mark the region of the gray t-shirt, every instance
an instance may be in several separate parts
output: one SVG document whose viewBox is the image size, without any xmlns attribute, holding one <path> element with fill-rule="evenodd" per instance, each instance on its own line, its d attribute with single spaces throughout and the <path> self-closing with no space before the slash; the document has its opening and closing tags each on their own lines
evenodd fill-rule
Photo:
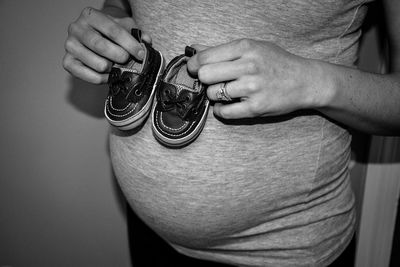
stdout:
<svg viewBox="0 0 400 267">
<path fill-rule="evenodd" d="M 239 266 L 323 266 L 332 262 L 342 251 L 353 235 L 355 222 L 354 197 L 350 187 L 348 167 L 351 137 L 346 129 L 314 111 L 302 111 L 283 116 L 241 120 L 223 121 L 214 116 L 211 107 L 204 130 L 195 142 L 181 149 L 169 149 L 159 144 L 152 135 L 150 119 L 141 128 L 126 134 L 113 129 L 110 135 L 111 158 L 116 176 L 130 204 L 139 217 L 180 252 L 194 257 L 228 263 Z M 141 28 L 152 36 L 154 47 L 162 52 L 167 62 L 183 52 L 184 46 L 196 43 L 210 46 L 241 38 L 249 38 L 273 42 L 292 53 L 301 56 L 354 67 L 361 32 L 360 27 L 366 12 L 365 0 L 203 0 L 199 1 L 177 0 L 131 0 L 133 15 Z"/>
</svg>

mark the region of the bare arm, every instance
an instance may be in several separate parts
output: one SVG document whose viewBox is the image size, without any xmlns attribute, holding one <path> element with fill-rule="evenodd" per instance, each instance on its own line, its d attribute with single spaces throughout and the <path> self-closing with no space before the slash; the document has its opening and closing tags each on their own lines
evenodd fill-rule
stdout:
<svg viewBox="0 0 400 267">
<path fill-rule="evenodd" d="M 328 116 L 349 126 L 371 134 L 386 135 L 400 135 L 400 27 L 400 1 L 384 0 L 385 10 L 385 15 L 387 22 L 390 47 L 390 72 L 386 74 L 377 74 L 367 73 L 362 71 L 319 62 L 317 63 L 321 77 L 329 77 L 328 82 L 329 88 L 327 93 L 320 98 L 319 106 L 319 110 Z"/>
<path fill-rule="evenodd" d="M 387 19 L 389 27 L 389 36 L 391 51 L 391 72 L 387 74 L 375 74 L 325 62 L 296 56 L 269 42 L 246 39 L 237 40 L 213 47 L 194 46 L 200 51 L 188 61 L 188 69 L 193 73 L 197 73 L 202 82 L 208 84 L 207 94 L 210 99 L 216 101 L 213 111 L 216 115 L 228 119 L 281 115 L 302 109 L 316 109 L 333 119 L 348 126 L 370 134 L 385 135 L 400 135 L 400 15 L 400 1 L 384 0 Z M 225 91 L 230 97 L 241 101 L 219 101 L 218 92 L 226 81 Z"/>
</svg>

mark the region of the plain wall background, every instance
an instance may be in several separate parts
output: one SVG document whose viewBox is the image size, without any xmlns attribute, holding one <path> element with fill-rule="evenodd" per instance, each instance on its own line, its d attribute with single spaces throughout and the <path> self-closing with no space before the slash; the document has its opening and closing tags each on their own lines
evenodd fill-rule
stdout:
<svg viewBox="0 0 400 267">
<path fill-rule="evenodd" d="M 88 6 L 100 8 L 102 0 L 80 0 L 72 1 L 50 0 L 24 1 L 0 0 L 0 69 L 1 93 L 0 118 L 1 123 L 0 140 L 0 266 L 29 267 L 72 266 L 76 267 L 99 266 L 131 266 L 130 260 L 124 200 L 114 179 L 108 158 L 107 143 L 108 124 L 103 117 L 103 104 L 107 91 L 106 86 L 96 86 L 71 78 L 63 69 L 61 65 L 68 24 L 77 18 L 83 7 Z M 376 49 L 375 36 L 373 31 L 363 51 L 363 69 L 376 70 L 376 59 L 370 51 Z M 362 196 L 363 184 L 360 180 L 361 187 L 356 188 L 356 193 Z M 362 141 L 358 146 L 362 146 L 366 143 Z"/>
<path fill-rule="evenodd" d="M 113 178 L 107 152 L 107 139 L 108 123 L 103 119 L 102 110 L 107 88 L 95 86 L 73 79 L 65 72 L 61 65 L 68 24 L 74 20 L 85 6 L 101 7 L 103 1 L 85 0 L 64 1 L 58 0 L 44 0 L 28 1 L 0 0 L 0 78 L 1 84 L 0 127 L 0 266 L 44 267 L 51 266 L 114 266 L 121 267 L 130 265 L 124 201 Z"/>
</svg>

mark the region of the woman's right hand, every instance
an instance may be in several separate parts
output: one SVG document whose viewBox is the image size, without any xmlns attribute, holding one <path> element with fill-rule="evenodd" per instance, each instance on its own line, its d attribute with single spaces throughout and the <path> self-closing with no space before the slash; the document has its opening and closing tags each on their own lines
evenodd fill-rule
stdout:
<svg viewBox="0 0 400 267">
<path fill-rule="evenodd" d="M 130 33 L 131 29 L 137 27 L 133 19 L 129 17 L 121 18 L 115 18 L 105 14 L 100 11 L 90 7 L 86 7 L 81 13 L 77 20 L 70 24 L 68 30 L 68 36 L 65 42 L 65 54 L 63 60 L 63 67 L 72 75 L 85 81 L 96 84 L 106 83 L 108 79 L 108 74 L 113 63 L 125 64 L 131 55 L 139 60 L 143 60 L 144 52 L 142 47 L 139 43 Z M 146 42 L 151 43 L 151 37 L 143 33 L 142 37 Z"/>
</svg>

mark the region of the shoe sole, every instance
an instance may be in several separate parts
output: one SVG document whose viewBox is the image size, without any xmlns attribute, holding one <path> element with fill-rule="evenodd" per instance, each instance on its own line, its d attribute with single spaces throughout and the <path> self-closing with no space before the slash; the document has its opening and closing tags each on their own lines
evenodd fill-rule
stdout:
<svg viewBox="0 0 400 267">
<path fill-rule="evenodd" d="M 160 68 L 159 68 L 155 82 L 153 86 L 151 94 L 148 101 L 143 107 L 140 111 L 133 116 L 127 119 L 121 121 L 117 121 L 110 119 L 107 115 L 107 103 L 105 106 L 104 113 L 107 119 L 110 123 L 111 124 L 121 130 L 131 130 L 137 127 L 143 123 L 150 113 L 151 108 L 153 101 L 155 95 L 156 89 L 161 78 L 164 67 L 164 59 L 160 51 L 156 51 L 159 53 L 161 61 Z"/>
<path fill-rule="evenodd" d="M 167 137 L 160 132 L 155 125 L 156 125 L 155 120 L 155 111 L 156 105 L 153 106 L 152 113 L 151 118 L 152 116 L 152 125 L 153 133 L 157 140 L 161 143 L 167 146 L 176 148 L 184 146 L 190 143 L 196 139 L 202 131 L 206 122 L 206 119 L 208 115 L 209 107 L 210 104 L 208 98 L 206 101 L 206 107 L 203 114 L 199 124 L 196 127 L 191 133 L 181 138 L 177 139 L 172 139 Z"/>
</svg>

